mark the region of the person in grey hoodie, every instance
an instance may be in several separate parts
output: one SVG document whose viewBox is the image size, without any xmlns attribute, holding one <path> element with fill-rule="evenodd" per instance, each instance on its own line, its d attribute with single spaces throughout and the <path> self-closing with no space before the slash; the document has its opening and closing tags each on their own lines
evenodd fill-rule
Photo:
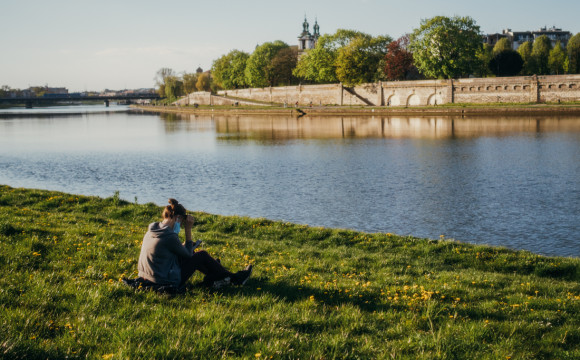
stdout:
<svg viewBox="0 0 580 360">
<path fill-rule="evenodd" d="M 186 214 L 186 209 L 174 199 L 169 199 L 169 205 L 163 209 L 163 221 L 151 223 L 143 239 L 138 265 L 138 276 L 155 284 L 182 287 L 196 270 L 202 272 L 205 276 L 203 284 L 217 288 L 227 284 L 244 285 L 250 276 L 252 271 L 251 264 L 243 270 L 236 273 L 232 273 L 223 267 L 220 262 L 205 251 L 194 251 L 194 244 L 191 231 L 194 223 L 194 217 Z M 184 225 L 186 242 L 181 242 L 178 236 L 182 224 Z"/>
</svg>

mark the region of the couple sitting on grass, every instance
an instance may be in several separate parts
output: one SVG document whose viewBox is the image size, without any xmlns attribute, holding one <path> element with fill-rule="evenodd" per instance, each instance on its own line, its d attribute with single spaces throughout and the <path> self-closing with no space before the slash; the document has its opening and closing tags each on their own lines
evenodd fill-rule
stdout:
<svg viewBox="0 0 580 360">
<path fill-rule="evenodd" d="M 192 226 L 194 222 L 193 216 L 186 214 L 186 209 L 174 199 L 169 199 L 169 205 L 164 208 L 162 221 L 151 223 L 143 239 L 138 265 L 138 278 L 134 280 L 126 280 L 125 282 L 134 287 L 150 287 L 154 289 L 163 290 L 171 289 L 175 290 L 182 289 L 187 281 L 193 274 L 197 270 L 206 275 L 202 283 L 208 287 L 219 288 L 228 284 L 239 285 L 244 285 L 252 273 L 252 265 L 247 266 L 244 270 L 233 273 L 224 268 L 219 261 L 215 259 L 205 251 L 194 251 L 200 241 L 195 244 L 192 240 Z M 181 242 L 178 236 L 182 224 L 185 231 L 185 243 Z"/>
</svg>

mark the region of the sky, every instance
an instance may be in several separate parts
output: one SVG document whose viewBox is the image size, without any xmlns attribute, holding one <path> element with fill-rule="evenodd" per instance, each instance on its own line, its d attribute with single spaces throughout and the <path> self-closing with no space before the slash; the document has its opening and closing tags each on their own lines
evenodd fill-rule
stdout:
<svg viewBox="0 0 580 360">
<path fill-rule="evenodd" d="M 295 46 L 305 17 L 309 20 L 311 33 L 316 18 L 322 34 L 333 33 L 338 29 L 352 29 L 372 35 L 388 35 L 395 39 L 420 26 L 421 20 L 440 15 L 472 17 L 483 33 L 495 33 L 507 28 L 517 31 L 536 30 L 544 26 L 561 28 L 575 34 L 580 32 L 580 0 L 491 0 L 483 1 L 461 0 L 295 0 L 289 1 L 267 0 L 187 0 L 152 1 L 148 0 L 0 0 L 0 84 L 22 89 L 32 86 L 66 87 L 71 91 L 93 91 L 147 88 L 154 87 L 155 72 L 164 67 L 171 68 L 178 73 L 195 71 L 199 67 L 207 71 L 214 60 L 234 49 L 251 53 L 256 46 L 265 42 L 280 40 Z"/>
</svg>

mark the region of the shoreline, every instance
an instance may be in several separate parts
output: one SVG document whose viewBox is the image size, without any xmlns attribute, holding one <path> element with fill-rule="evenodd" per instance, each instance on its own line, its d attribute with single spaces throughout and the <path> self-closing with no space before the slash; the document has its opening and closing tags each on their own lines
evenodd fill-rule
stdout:
<svg viewBox="0 0 580 360">
<path fill-rule="evenodd" d="M 401 107 L 392 108 L 380 107 L 357 108 L 353 107 L 308 107 L 288 108 L 276 107 L 268 108 L 256 106 L 256 108 L 248 107 L 212 106 L 193 107 L 161 106 L 154 106 L 132 105 L 131 108 L 152 112 L 175 113 L 183 113 L 201 115 L 225 114 L 234 115 L 275 115 L 306 116 L 310 115 L 321 116 L 440 116 L 479 116 L 494 115 L 511 116 L 534 115 L 580 115 L 580 105 L 558 105 L 541 104 L 535 105 L 479 106 L 470 105 L 462 106 L 452 106 L 407 108 Z"/>
</svg>

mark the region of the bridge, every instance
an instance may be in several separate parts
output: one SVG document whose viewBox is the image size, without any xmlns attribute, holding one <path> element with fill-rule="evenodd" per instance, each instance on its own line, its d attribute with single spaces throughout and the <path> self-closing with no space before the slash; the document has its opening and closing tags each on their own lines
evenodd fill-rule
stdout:
<svg viewBox="0 0 580 360">
<path fill-rule="evenodd" d="M 163 99 L 157 94 L 141 94 L 119 95 L 110 95 L 83 96 L 79 94 L 46 94 L 45 96 L 39 97 L 8 97 L 0 98 L 0 104 L 4 103 L 13 104 L 25 104 L 26 108 L 32 108 L 33 104 L 39 104 L 49 102 L 72 101 L 103 101 L 108 108 L 110 101 L 117 100 L 127 101 L 130 102 L 134 100 L 154 100 Z"/>
</svg>

